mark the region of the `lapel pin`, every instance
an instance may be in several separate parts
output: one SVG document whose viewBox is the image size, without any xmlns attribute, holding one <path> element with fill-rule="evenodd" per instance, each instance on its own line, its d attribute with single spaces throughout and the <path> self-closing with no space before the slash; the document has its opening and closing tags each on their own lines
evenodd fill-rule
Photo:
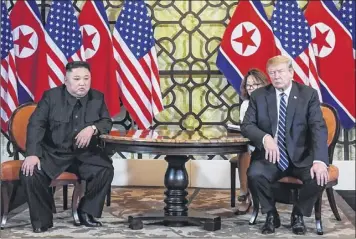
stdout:
<svg viewBox="0 0 356 239">
<path fill-rule="evenodd" d="M 294 99 L 297 99 L 297 96 L 294 96 Z"/>
</svg>

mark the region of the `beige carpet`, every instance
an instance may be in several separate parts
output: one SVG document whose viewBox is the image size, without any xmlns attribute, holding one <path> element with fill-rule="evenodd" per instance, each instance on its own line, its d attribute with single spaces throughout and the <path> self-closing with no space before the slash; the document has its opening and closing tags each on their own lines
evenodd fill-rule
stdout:
<svg viewBox="0 0 356 239">
<path fill-rule="evenodd" d="M 230 197 L 229 190 L 195 189 L 188 189 L 189 194 L 188 197 L 194 196 L 190 206 L 192 208 L 216 215 L 222 216 L 222 229 L 214 232 L 204 231 L 202 228 L 194 226 L 180 227 L 168 227 L 157 225 L 148 225 L 146 221 L 143 230 L 132 230 L 128 228 L 127 219 L 128 215 L 138 214 L 151 209 L 159 209 L 163 208 L 164 188 L 123 188 L 115 187 L 112 191 L 112 206 L 104 208 L 103 216 L 100 220 L 105 224 L 102 228 L 87 228 L 83 226 L 79 227 L 73 226 L 70 214 L 70 210 L 62 211 L 62 200 L 60 191 L 56 193 L 57 212 L 54 216 L 54 227 L 47 232 L 40 234 L 36 234 L 32 233 L 29 217 L 28 208 L 10 218 L 5 229 L 1 231 L 1 238 L 32 238 L 36 237 L 53 238 L 128 238 L 134 237 L 139 238 L 178 238 L 182 237 L 217 238 L 268 238 L 260 234 L 260 228 L 264 222 L 265 216 L 260 214 L 257 220 L 257 224 L 252 226 L 248 225 L 248 220 L 251 215 L 236 216 L 232 213 L 234 209 L 230 208 Z M 288 225 L 291 207 L 290 205 L 277 204 L 282 221 L 282 225 L 272 237 L 285 238 L 304 238 L 308 237 L 329 238 L 355 238 L 355 228 L 350 219 L 346 217 L 342 210 L 339 210 L 342 220 L 341 222 L 336 221 L 329 207 L 326 197 L 324 197 L 322 215 L 324 231 L 324 236 L 316 236 L 314 218 L 305 218 L 307 233 L 305 236 L 297 236 L 292 234 Z M 342 197 L 337 197 L 337 201 L 342 200 Z"/>
</svg>

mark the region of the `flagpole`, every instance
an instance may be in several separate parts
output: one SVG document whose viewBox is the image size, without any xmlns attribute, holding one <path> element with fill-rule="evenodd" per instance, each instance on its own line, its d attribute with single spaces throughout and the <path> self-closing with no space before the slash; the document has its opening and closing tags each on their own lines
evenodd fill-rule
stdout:
<svg viewBox="0 0 356 239">
<path fill-rule="evenodd" d="M 45 16 L 46 4 L 46 0 L 41 0 L 41 8 L 40 6 L 41 10 L 41 20 L 43 25 L 45 25 Z"/>
</svg>

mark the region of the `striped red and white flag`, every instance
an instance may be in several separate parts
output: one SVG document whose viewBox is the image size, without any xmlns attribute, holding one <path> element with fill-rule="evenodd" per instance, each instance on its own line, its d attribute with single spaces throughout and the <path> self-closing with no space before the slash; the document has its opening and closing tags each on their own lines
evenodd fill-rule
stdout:
<svg viewBox="0 0 356 239">
<path fill-rule="evenodd" d="M 307 21 L 304 16 L 302 11 L 299 7 L 297 1 L 293 0 L 288 1 L 277 1 L 271 20 L 271 24 L 275 37 L 277 47 L 283 55 L 290 56 L 292 59 L 292 64 L 295 72 L 294 79 L 299 82 L 312 87 L 317 90 L 320 100 L 322 100 L 320 89 L 319 75 L 318 74 L 315 55 L 312 46 L 312 36 L 310 28 Z"/>
<path fill-rule="evenodd" d="M 49 83 L 51 88 L 61 85 L 64 81 L 65 73 L 65 67 L 68 62 L 78 60 L 82 60 L 80 52 L 80 48 L 82 44 L 82 38 L 77 17 L 75 15 L 74 9 L 71 0 L 63 0 L 59 1 L 53 1 L 47 18 L 46 28 L 46 40 L 48 48 L 47 55 L 47 62 L 49 66 Z"/>
<path fill-rule="evenodd" d="M 1 99 L 0 103 L 1 107 L 1 128 L 5 133 L 7 130 L 7 124 L 10 117 L 12 113 L 18 105 L 17 84 L 17 75 L 15 63 L 15 56 L 13 38 L 11 29 L 11 25 L 7 9 L 4 0 L 1 0 L 1 64 Z"/>
<path fill-rule="evenodd" d="M 150 127 L 153 121 L 154 116 L 163 110 L 162 96 L 160 86 L 159 76 L 153 31 L 150 18 L 144 2 L 141 0 L 135 1 L 125 1 L 123 8 L 117 20 L 113 34 L 114 56 L 117 62 L 117 68 L 118 80 L 121 92 L 121 99 L 125 107 L 128 111 L 131 117 L 137 124 L 140 129 L 146 129 Z"/>
</svg>

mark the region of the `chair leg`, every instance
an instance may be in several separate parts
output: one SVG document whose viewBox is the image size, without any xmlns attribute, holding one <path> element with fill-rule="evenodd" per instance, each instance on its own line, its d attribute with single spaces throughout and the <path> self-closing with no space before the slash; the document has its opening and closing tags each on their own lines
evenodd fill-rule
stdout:
<svg viewBox="0 0 356 239">
<path fill-rule="evenodd" d="M 68 208 L 68 185 L 63 185 L 63 210 L 67 210 Z"/>
<path fill-rule="evenodd" d="M 106 201 L 106 205 L 108 208 L 111 204 L 111 187 L 110 185 L 108 192 L 107 193 Z"/>
<path fill-rule="evenodd" d="M 326 191 L 329 203 L 333 213 L 337 221 L 341 221 L 341 218 L 338 211 L 335 200 L 333 192 L 333 190 L 330 186 L 330 188 L 326 188 Z"/>
<path fill-rule="evenodd" d="M 77 210 L 78 209 L 78 205 L 83 194 L 84 189 L 83 188 L 83 184 L 79 181 L 75 183 L 72 198 L 72 206 L 71 204 L 72 210 L 72 216 L 74 221 L 74 225 L 76 226 L 80 226 L 80 222 Z"/>
<path fill-rule="evenodd" d="M 316 230 L 318 235 L 323 235 L 323 231 L 321 215 L 322 198 L 323 191 L 322 193 L 321 191 L 320 195 L 317 200 L 315 204 L 315 216 Z"/>
<path fill-rule="evenodd" d="M 249 225 L 252 225 L 256 223 L 256 221 L 259 211 L 259 201 L 257 197 L 251 192 L 250 191 L 251 198 L 252 196 L 253 204 L 253 211 L 251 217 L 249 221 Z"/>
<path fill-rule="evenodd" d="M 230 170 L 231 170 L 230 174 L 231 178 L 230 177 L 231 187 L 231 207 L 235 207 L 236 195 L 236 173 L 237 163 L 230 163 Z"/>
<path fill-rule="evenodd" d="M 2 182 L 1 185 L 2 190 L 1 195 L 3 203 L 3 213 L 1 221 L 1 230 L 3 230 L 7 221 L 9 210 L 10 202 L 10 198 L 11 200 L 14 185 L 10 182 Z"/>
</svg>

